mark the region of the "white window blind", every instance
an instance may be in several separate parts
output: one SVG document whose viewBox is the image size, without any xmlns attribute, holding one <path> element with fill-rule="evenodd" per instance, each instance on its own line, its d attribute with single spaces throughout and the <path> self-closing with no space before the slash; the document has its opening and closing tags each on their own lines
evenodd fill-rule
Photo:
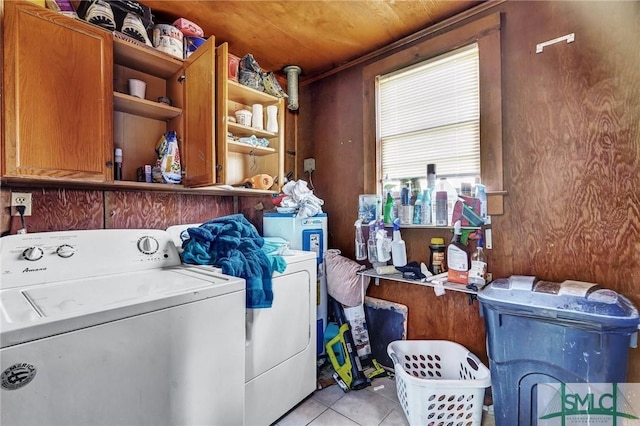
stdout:
<svg viewBox="0 0 640 426">
<path fill-rule="evenodd" d="M 378 133 L 381 143 L 381 156 L 382 176 L 395 181 L 426 176 L 426 164 L 435 163 L 437 176 L 472 181 L 480 176 L 480 156 L 479 65 L 477 44 L 473 44 L 401 70 L 379 77 L 378 96 Z"/>
</svg>

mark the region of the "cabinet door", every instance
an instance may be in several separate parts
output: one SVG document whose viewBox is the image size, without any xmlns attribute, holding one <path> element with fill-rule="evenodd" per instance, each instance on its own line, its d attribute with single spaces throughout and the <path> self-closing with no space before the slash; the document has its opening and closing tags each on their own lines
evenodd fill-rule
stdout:
<svg viewBox="0 0 640 426">
<path fill-rule="evenodd" d="M 215 168 L 216 162 L 215 139 L 215 41 L 213 35 L 189 57 L 185 63 L 184 97 L 185 103 L 183 108 L 184 114 L 185 141 L 181 153 L 185 166 L 185 185 L 193 187 L 215 184 Z"/>
<path fill-rule="evenodd" d="M 222 43 L 216 50 L 217 73 L 216 92 L 216 138 L 218 161 L 216 169 L 217 176 L 216 181 L 220 184 L 237 185 L 256 175 L 267 174 L 273 177 L 278 183 L 271 186 L 270 191 L 277 192 L 284 179 L 284 100 L 233 81 L 228 78 L 229 68 L 229 55 L 227 43 Z M 229 119 L 237 110 L 251 110 L 255 104 L 261 105 L 264 112 L 268 106 L 276 106 L 278 113 L 278 131 L 272 132 L 263 128 L 243 125 Z M 241 140 L 252 136 L 268 142 L 268 146 L 255 146 Z"/>
<path fill-rule="evenodd" d="M 228 84 L 228 71 L 229 67 L 228 62 L 229 58 L 228 43 L 223 43 L 216 48 L 216 63 L 217 71 L 216 90 L 217 94 L 216 103 L 217 121 L 216 136 L 216 148 L 220 165 L 216 170 L 217 181 L 223 184 L 229 184 L 229 177 L 227 173 L 227 161 L 229 153 L 227 141 L 228 129 L 228 113 L 229 109 L 228 104 L 229 95 Z"/>
<path fill-rule="evenodd" d="M 4 138 L 5 175 L 10 176 L 79 179 L 97 181 L 111 180 L 112 175 L 111 162 L 113 158 L 112 125 L 112 41 L 109 32 L 26 2 L 5 2 L 4 57 L 5 131 Z"/>
</svg>

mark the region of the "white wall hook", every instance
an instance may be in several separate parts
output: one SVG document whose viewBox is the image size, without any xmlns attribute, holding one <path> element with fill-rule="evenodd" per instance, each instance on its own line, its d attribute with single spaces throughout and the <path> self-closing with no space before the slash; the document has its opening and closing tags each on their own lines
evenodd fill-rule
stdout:
<svg viewBox="0 0 640 426">
<path fill-rule="evenodd" d="M 536 45 L 536 53 L 542 53 L 544 48 L 545 47 L 566 40 L 567 44 L 575 41 L 575 33 L 571 33 L 564 36 L 559 37 Z"/>
</svg>

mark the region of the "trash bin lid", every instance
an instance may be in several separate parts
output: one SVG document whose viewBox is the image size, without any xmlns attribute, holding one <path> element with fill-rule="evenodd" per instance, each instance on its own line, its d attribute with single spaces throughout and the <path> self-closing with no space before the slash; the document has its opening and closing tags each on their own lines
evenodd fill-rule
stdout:
<svg viewBox="0 0 640 426">
<path fill-rule="evenodd" d="M 568 280 L 563 282 L 552 282 L 540 280 L 533 276 L 512 276 L 508 278 L 495 280 L 481 290 L 478 294 L 479 301 L 491 308 L 515 315 L 575 321 L 580 321 L 584 325 L 589 324 L 597 328 L 629 328 L 633 330 L 637 330 L 640 319 L 637 308 L 625 297 L 612 290 L 602 288 L 598 284 L 579 281 Z"/>
</svg>

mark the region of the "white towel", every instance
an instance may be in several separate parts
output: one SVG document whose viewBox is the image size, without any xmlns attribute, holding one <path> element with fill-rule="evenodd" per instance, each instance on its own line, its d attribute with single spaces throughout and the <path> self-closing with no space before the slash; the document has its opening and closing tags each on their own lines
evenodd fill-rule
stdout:
<svg viewBox="0 0 640 426">
<path fill-rule="evenodd" d="M 290 181 L 283 186 L 282 190 L 285 195 L 280 204 L 283 207 L 297 207 L 298 211 L 297 216 L 303 218 L 310 217 L 322 212 L 322 206 L 325 202 L 313 194 L 313 191 L 309 189 L 306 181 L 302 180 Z"/>
</svg>

